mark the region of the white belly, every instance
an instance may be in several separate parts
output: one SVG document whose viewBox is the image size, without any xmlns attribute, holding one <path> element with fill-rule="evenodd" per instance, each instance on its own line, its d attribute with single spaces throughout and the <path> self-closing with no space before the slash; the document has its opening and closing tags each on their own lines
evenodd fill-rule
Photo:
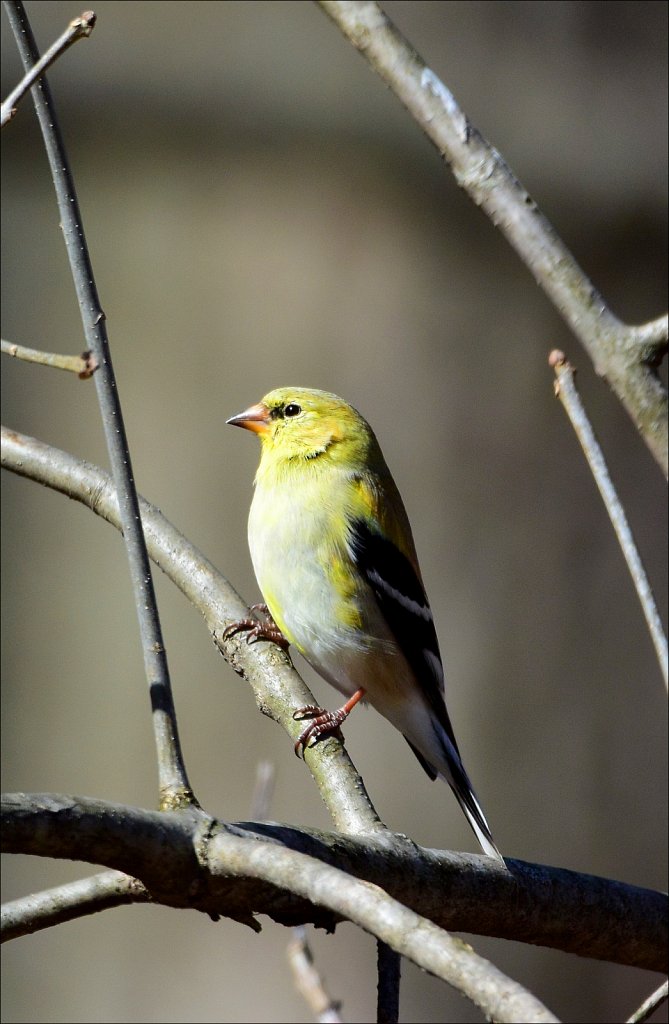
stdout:
<svg viewBox="0 0 669 1024">
<path fill-rule="evenodd" d="M 282 494 L 270 504 L 257 485 L 249 520 L 249 546 L 258 584 L 273 617 L 286 637 L 316 670 L 342 693 L 349 696 L 362 686 L 369 689 L 370 673 L 365 663 L 372 652 L 395 656 L 397 650 L 372 598 L 362 609 L 346 578 L 340 577 L 340 588 L 333 586 L 329 573 L 350 564 L 347 551 L 331 546 L 331 518 L 334 512 L 326 506 L 316 506 L 316 512 L 307 517 L 300 513 L 304 504 Z M 354 626 L 350 624 L 351 613 L 357 610 L 361 621 Z"/>
</svg>

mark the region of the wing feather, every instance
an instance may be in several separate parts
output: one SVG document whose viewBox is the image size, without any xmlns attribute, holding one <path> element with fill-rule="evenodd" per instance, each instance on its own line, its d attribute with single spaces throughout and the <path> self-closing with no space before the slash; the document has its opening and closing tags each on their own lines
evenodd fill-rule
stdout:
<svg viewBox="0 0 669 1024">
<path fill-rule="evenodd" d="M 443 670 L 432 615 L 421 580 L 412 563 L 392 541 L 372 529 L 364 519 L 357 518 L 350 525 L 350 549 L 353 560 L 373 592 L 380 610 L 394 638 L 410 667 L 426 702 L 434 716 L 434 732 L 443 750 L 448 772 L 437 769 L 416 745 L 406 737 L 408 743 L 427 774 L 433 779 L 443 773 L 486 853 L 504 863 L 492 837 L 491 831 L 463 765 L 445 703 Z"/>
<path fill-rule="evenodd" d="M 352 522 L 350 530 L 350 546 L 353 560 L 373 592 L 380 610 L 395 640 L 407 661 L 426 701 L 459 757 L 459 753 L 452 726 L 445 706 L 443 669 L 432 614 L 423 585 L 411 562 L 392 541 L 371 529 L 365 520 L 358 518 Z"/>
</svg>

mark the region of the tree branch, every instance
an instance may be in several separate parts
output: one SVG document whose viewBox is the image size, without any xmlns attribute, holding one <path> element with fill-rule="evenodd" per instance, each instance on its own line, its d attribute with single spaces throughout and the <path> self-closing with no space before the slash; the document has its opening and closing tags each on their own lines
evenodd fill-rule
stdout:
<svg viewBox="0 0 669 1024">
<path fill-rule="evenodd" d="M 141 902 L 148 902 L 150 898 L 142 883 L 122 872 L 111 870 L 27 896 L 3 904 L 1 911 L 1 941 L 3 942 L 72 920 L 118 906 Z"/>
<path fill-rule="evenodd" d="M 666 1001 L 669 996 L 669 984 L 666 980 L 662 985 L 657 988 L 638 1008 L 628 1019 L 626 1024 L 642 1024 Z"/>
<path fill-rule="evenodd" d="M 398 902 L 377 886 L 350 876 L 347 865 L 343 869 L 313 855 L 317 845 L 305 852 L 268 836 L 266 824 L 258 830 L 247 824 L 229 826 L 210 818 L 196 806 L 173 812 L 149 812 L 99 801 L 42 794 L 30 796 L 15 794 L 2 801 L 7 810 L 3 839 L 7 849 L 67 857 L 134 863 L 154 901 L 226 914 L 259 930 L 252 915 L 260 910 L 252 902 L 257 882 L 271 895 L 287 896 L 328 917 L 331 926 L 339 920 L 350 920 L 468 996 L 491 1020 L 508 1021 L 556 1021 L 537 999 L 464 944 Z M 223 891 L 235 895 L 236 910 L 231 913 L 219 902 Z"/>
<path fill-rule="evenodd" d="M 217 833 L 212 840 L 223 874 L 235 869 L 243 878 L 247 875 L 269 881 L 280 886 L 288 883 L 292 891 L 316 904 L 330 908 L 342 918 L 353 922 L 425 970 L 452 985 L 481 1009 L 488 1019 L 513 1024 L 523 1021 L 557 1021 L 556 1017 L 535 997 L 516 982 L 504 975 L 497 967 L 474 952 L 472 948 L 393 899 L 381 888 L 366 881 L 352 880 L 348 872 L 326 867 L 317 859 L 296 855 L 295 851 L 273 845 L 268 849 L 247 839 Z"/>
<path fill-rule="evenodd" d="M 330 930 L 344 917 L 367 927 L 352 913 L 357 897 L 339 899 L 346 890 L 336 880 L 332 900 L 319 869 L 330 868 L 370 883 L 441 928 L 504 938 L 560 949 L 577 955 L 660 971 L 665 969 L 667 946 L 666 895 L 604 878 L 508 859 L 506 871 L 489 857 L 424 849 L 403 837 L 386 832 L 357 837 L 273 823 L 243 822 L 228 824 L 210 818 L 197 808 L 168 812 L 150 811 L 82 797 L 18 793 L 3 797 L 2 851 L 89 861 L 140 878 L 153 902 L 223 915 L 254 926 L 252 914 L 264 914 L 285 925 L 312 923 Z M 382 929 L 366 929 L 388 942 Z M 307 857 L 312 875 L 303 871 Z M 389 944 L 404 954 L 393 939 Z"/>
<path fill-rule="evenodd" d="M 450 166 L 458 183 L 503 233 L 589 353 L 597 373 L 604 376 L 629 413 L 660 466 L 667 475 L 667 393 L 655 369 L 667 345 L 666 321 L 656 321 L 653 329 L 624 325 L 610 310 L 544 215 L 501 157 L 470 122 L 447 87 L 427 65 L 373 0 L 318 0 L 321 7 L 394 92 Z"/>
<path fill-rule="evenodd" d="M 297 926 L 293 931 L 293 937 L 287 946 L 287 956 L 296 989 L 300 993 L 319 1024 L 343 1024 L 339 1011 L 340 1004 L 329 996 L 320 973 L 315 966 L 312 953 L 308 944 L 304 926 Z"/>
<path fill-rule="evenodd" d="M 89 379 L 98 368 L 90 352 L 85 352 L 80 356 L 65 355 L 58 353 L 51 353 L 24 347 L 1 338 L 0 343 L 2 352 L 14 358 L 76 373 L 80 379 Z"/>
</svg>

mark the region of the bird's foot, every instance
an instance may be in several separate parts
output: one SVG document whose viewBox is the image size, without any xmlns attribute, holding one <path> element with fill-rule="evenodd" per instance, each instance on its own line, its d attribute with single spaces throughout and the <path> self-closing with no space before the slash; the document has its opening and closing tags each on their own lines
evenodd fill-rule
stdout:
<svg viewBox="0 0 669 1024">
<path fill-rule="evenodd" d="M 352 709 L 364 695 L 364 689 L 359 689 L 353 695 L 342 707 L 335 711 L 328 711 L 318 706 L 310 705 L 297 709 L 293 714 L 294 720 L 310 719 L 309 725 L 301 732 L 294 746 L 295 753 L 298 757 L 303 756 L 306 748 L 316 742 L 324 735 L 337 735 L 341 738 L 340 727 L 350 713 Z"/>
<path fill-rule="evenodd" d="M 238 620 L 230 624 L 223 633 L 221 638 L 225 641 L 238 632 L 247 632 L 247 644 L 252 644 L 262 640 L 269 640 L 284 649 L 288 649 L 289 643 L 273 619 L 266 604 L 254 604 L 249 610 L 257 617 Z M 258 614 L 264 618 L 257 618 Z"/>
</svg>

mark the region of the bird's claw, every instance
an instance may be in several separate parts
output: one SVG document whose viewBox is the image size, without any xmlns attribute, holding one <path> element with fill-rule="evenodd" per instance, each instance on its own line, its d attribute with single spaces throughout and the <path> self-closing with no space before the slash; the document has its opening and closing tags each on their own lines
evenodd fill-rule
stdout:
<svg viewBox="0 0 669 1024">
<path fill-rule="evenodd" d="M 238 632 L 247 632 L 246 642 L 250 645 L 256 643 L 260 640 L 267 640 L 276 644 L 284 650 L 288 648 L 289 643 L 269 613 L 267 605 L 263 604 L 251 605 L 250 612 L 263 614 L 264 619 L 246 618 L 233 622 L 223 631 L 222 638 L 224 642 Z"/>
<path fill-rule="evenodd" d="M 315 705 L 310 705 L 297 709 L 292 716 L 295 720 L 312 719 L 299 736 L 294 745 L 295 756 L 304 757 L 305 750 L 322 736 L 328 734 L 338 734 L 341 739 L 340 726 L 347 716 L 346 712 L 342 709 L 332 712 Z"/>
</svg>

